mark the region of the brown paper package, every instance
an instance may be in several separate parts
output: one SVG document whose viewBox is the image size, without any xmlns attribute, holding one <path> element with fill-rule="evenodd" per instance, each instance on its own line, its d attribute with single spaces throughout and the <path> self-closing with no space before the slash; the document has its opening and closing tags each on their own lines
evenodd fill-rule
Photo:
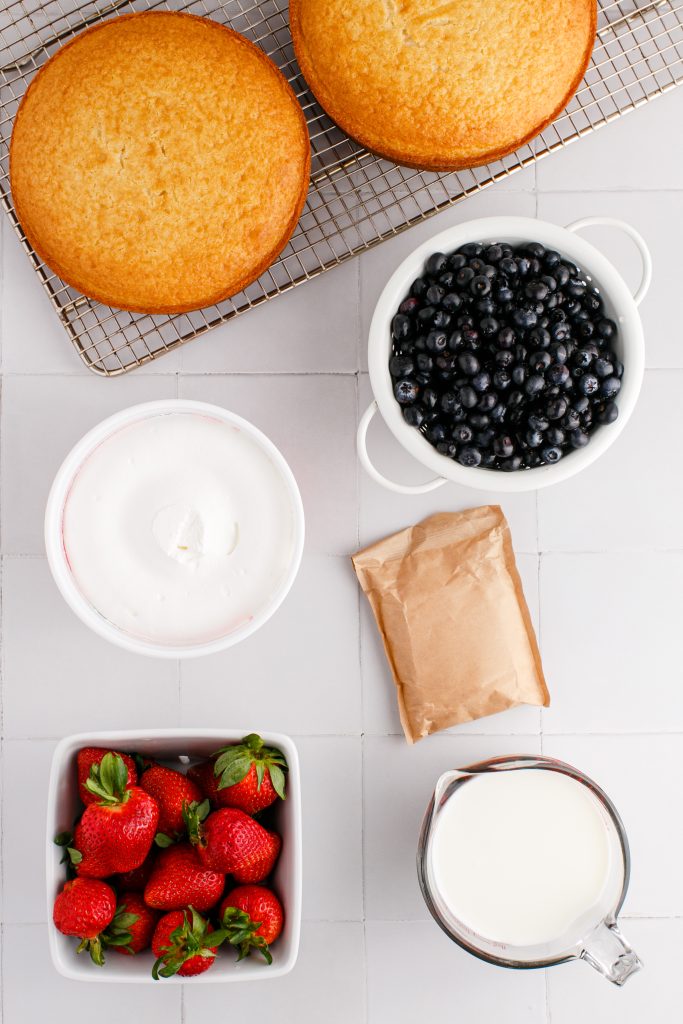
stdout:
<svg viewBox="0 0 683 1024">
<path fill-rule="evenodd" d="M 355 571 L 373 609 L 397 689 L 400 717 L 407 740 L 412 743 L 444 728 L 490 715 L 520 704 L 547 706 L 549 701 L 540 655 L 514 556 L 508 524 L 500 506 L 484 506 L 457 513 L 440 513 L 378 542 L 352 556 Z"/>
</svg>

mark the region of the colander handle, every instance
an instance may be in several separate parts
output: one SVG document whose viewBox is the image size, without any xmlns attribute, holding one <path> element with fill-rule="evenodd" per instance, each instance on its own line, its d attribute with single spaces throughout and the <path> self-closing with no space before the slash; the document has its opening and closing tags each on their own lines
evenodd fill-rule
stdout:
<svg viewBox="0 0 683 1024">
<path fill-rule="evenodd" d="M 430 492 L 448 481 L 443 477 L 437 477 L 423 484 L 416 485 L 400 484 L 389 479 L 379 472 L 370 459 L 367 449 L 367 433 L 370 423 L 378 408 L 377 403 L 374 399 L 361 418 L 357 432 L 357 450 L 360 461 L 368 475 L 381 485 L 386 488 L 397 493 L 406 494 L 420 494 Z"/>
<path fill-rule="evenodd" d="M 642 263 L 641 281 L 634 295 L 636 305 L 640 304 L 649 290 L 652 276 L 652 261 L 649 249 L 645 241 L 639 232 L 628 223 L 616 218 L 604 217 L 587 217 L 567 225 L 566 229 L 573 232 L 577 232 L 587 227 L 596 226 L 612 227 L 622 231 L 632 239 L 638 249 Z"/>
</svg>

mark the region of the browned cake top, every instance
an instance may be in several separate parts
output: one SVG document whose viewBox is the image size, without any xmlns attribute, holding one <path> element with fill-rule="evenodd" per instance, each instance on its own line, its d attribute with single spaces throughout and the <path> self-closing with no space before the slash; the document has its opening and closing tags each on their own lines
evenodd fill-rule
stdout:
<svg viewBox="0 0 683 1024">
<path fill-rule="evenodd" d="M 290 18 L 296 53 L 303 73 L 322 106 L 346 132 L 372 150 L 400 163 L 434 169 L 453 169 L 485 163 L 515 149 L 543 129 L 563 109 L 584 75 L 594 43 L 597 13 L 596 0 L 290 0 Z"/>
<path fill-rule="evenodd" d="M 115 18 L 84 32 L 56 53 L 34 79 L 17 113 L 11 145 L 11 185 L 17 213 L 28 238 L 45 262 L 70 284 L 90 296 L 117 307 L 152 312 L 173 312 L 206 306 L 238 291 L 259 275 L 277 256 L 296 225 L 307 191 L 310 156 L 307 128 L 300 106 L 282 75 L 261 51 L 238 34 L 208 19 L 161 11 Z"/>
</svg>

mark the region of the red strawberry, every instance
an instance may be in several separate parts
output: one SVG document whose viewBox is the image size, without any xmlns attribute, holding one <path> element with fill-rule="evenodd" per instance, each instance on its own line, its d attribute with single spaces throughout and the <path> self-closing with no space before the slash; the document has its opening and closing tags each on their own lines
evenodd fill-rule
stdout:
<svg viewBox="0 0 683 1024">
<path fill-rule="evenodd" d="M 187 772 L 187 777 L 199 787 L 204 797 L 208 799 L 216 806 L 222 806 L 221 801 L 225 792 L 219 794 L 218 787 L 218 780 L 214 773 L 215 760 L 211 759 L 191 766 Z"/>
<path fill-rule="evenodd" d="M 220 905 L 219 916 L 223 929 L 227 932 L 227 940 L 237 947 L 239 951 L 238 961 L 249 955 L 252 948 L 260 951 L 269 965 L 273 961 L 268 946 L 277 939 L 282 931 L 284 916 L 282 905 L 272 890 L 260 885 L 244 885 L 233 889 Z"/>
<path fill-rule="evenodd" d="M 77 770 L 79 795 L 84 805 L 87 806 L 98 801 L 98 796 L 86 788 L 86 782 L 91 776 L 91 770 L 93 766 L 98 766 L 106 754 L 111 752 L 106 749 L 94 747 L 86 747 L 79 751 L 77 757 Z M 122 753 L 118 755 L 124 762 L 128 771 L 127 788 L 135 785 L 137 781 L 137 774 L 135 761 L 128 755 Z"/>
<path fill-rule="evenodd" d="M 130 871 L 122 873 L 116 876 L 113 881 L 118 891 L 133 892 L 143 892 L 152 872 L 156 857 L 156 847 L 152 846 L 149 853 L 144 861 L 139 867 L 135 868 Z"/>
<path fill-rule="evenodd" d="M 183 805 L 202 800 L 202 792 L 195 783 L 180 772 L 153 762 L 142 774 L 139 784 L 141 788 L 156 800 L 160 810 L 158 827 L 159 833 L 171 837 L 184 831 Z"/>
<path fill-rule="evenodd" d="M 107 927 L 114 917 L 116 909 L 116 897 L 112 888 L 104 882 L 78 878 L 71 881 L 67 881 L 55 901 L 53 911 L 53 920 L 56 927 L 62 934 L 75 936 L 81 939 L 77 952 L 88 950 L 94 963 L 100 966 L 104 963 L 101 934 Z"/>
<path fill-rule="evenodd" d="M 212 758 L 214 775 L 218 780 L 214 799 L 218 806 L 239 808 L 252 816 L 269 806 L 278 798 L 285 799 L 285 774 L 288 765 L 281 751 L 276 748 L 266 747 L 261 737 L 254 733 L 243 738 L 241 743 L 223 748 Z M 211 798 L 211 793 L 205 794 Z"/>
<path fill-rule="evenodd" d="M 161 977 L 170 977 L 176 974 L 183 977 L 195 976 L 208 970 L 214 962 L 218 946 L 222 940 L 218 933 L 214 933 L 212 927 L 192 906 L 185 910 L 177 910 L 163 916 L 157 924 L 152 940 L 152 948 L 157 959 L 151 972 L 156 981 Z"/>
<path fill-rule="evenodd" d="M 127 768 L 119 755 L 108 752 L 86 783 L 88 790 L 98 796 L 100 801 L 87 807 L 75 829 L 73 847 L 69 854 L 80 877 L 101 878 L 131 870 L 141 865 L 149 853 L 157 827 L 159 811 L 155 800 L 137 786 L 127 788 Z"/>
<path fill-rule="evenodd" d="M 206 805 L 192 806 L 186 813 L 190 841 L 195 845 L 199 859 L 204 865 L 218 871 L 232 874 L 238 882 L 259 882 L 266 878 L 272 870 L 281 848 L 281 838 L 275 833 L 269 831 L 244 812 L 235 808 L 223 808 L 205 816 Z"/>
<path fill-rule="evenodd" d="M 104 943 L 118 953 L 129 955 L 137 954 L 150 947 L 153 934 L 159 915 L 147 906 L 139 893 L 125 891 L 120 897 L 114 918 L 102 937 Z"/>
<path fill-rule="evenodd" d="M 150 878 L 144 892 L 144 900 L 149 906 L 165 911 L 185 908 L 190 905 L 203 912 L 214 906 L 222 894 L 225 882 L 224 875 L 208 868 L 200 862 L 193 848 L 188 843 L 182 843 L 159 852 Z"/>
</svg>

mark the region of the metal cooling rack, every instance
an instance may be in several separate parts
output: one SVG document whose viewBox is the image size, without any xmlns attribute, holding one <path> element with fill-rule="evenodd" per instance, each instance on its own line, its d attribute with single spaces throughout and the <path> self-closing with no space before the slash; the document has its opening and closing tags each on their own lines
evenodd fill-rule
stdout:
<svg viewBox="0 0 683 1024">
<path fill-rule="evenodd" d="M 589 71 L 567 110 L 536 140 L 502 161 L 469 171 L 441 174 L 404 169 L 373 156 L 345 136 L 322 111 L 307 88 L 293 56 L 286 0 L 93 0 L 10 0 L 0 12 L 0 199 L 68 335 L 86 366 L 99 375 L 116 376 L 150 361 L 242 313 L 310 279 L 539 159 L 683 82 L 683 0 L 600 0 L 598 36 Z M 297 94 L 307 118 L 312 146 L 312 177 L 307 202 L 297 230 L 281 256 L 260 279 L 232 299 L 197 312 L 173 316 L 155 316 L 124 313 L 90 300 L 68 287 L 40 261 L 27 242 L 15 215 L 9 188 L 9 146 L 14 114 L 32 76 L 63 40 L 103 18 L 154 8 L 179 9 L 225 22 L 255 42 L 280 67 Z"/>
</svg>

